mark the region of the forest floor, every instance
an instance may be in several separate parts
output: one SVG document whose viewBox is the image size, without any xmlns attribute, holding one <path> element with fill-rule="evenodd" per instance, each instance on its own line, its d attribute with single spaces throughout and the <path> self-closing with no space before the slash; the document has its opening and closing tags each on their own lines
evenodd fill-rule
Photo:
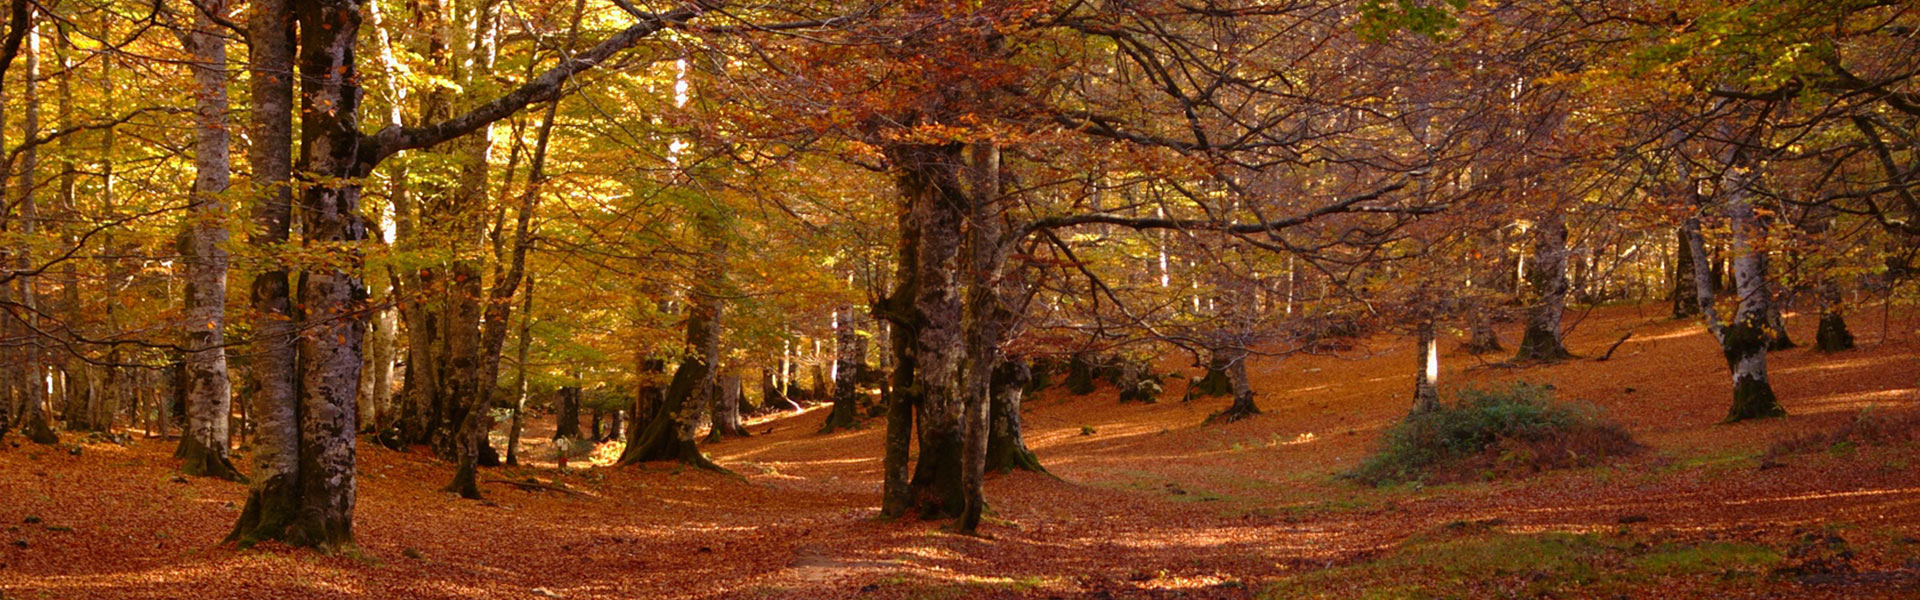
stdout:
<svg viewBox="0 0 1920 600">
<path fill-rule="evenodd" d="M 1256 359 L 1251 368 L 1262 416 L 1222 426 L 1200 425 L 1226 398 L 1179 402 L 1184 384 L 1175 380 L 1158 404 L 1120 404 L 1109 387 L 1079 398 L 1051 388 L 1028 400 L 1028 442 L 1055 477 L 1018 473 L 988 479 L 991 510 L 981 538 L 947 533 L 940 523 L 878 519 L 881 426 L 819 436 L 824 409 L 753 420 L 751 437 L 706 446 L 736 477 L 665 465 L 626 469 L 541 462 L 483 473 L 483 477 L 548 482 L 569 492 L 487 483 L 488 501 L 467 501 L 439 491 L 451 470 L 422 452 L 396 452 L 362 443 L 356 528 L 361 555 L 324 557 L 276 546 L 242 552 L 219 546 L 245 498 L 242 484 L 176 477 L 170 443 L 155 439 L 42 448 L 8 435 L 0 451 L 0 598 L 76 598 L 1312 598 L 1544 597 L 1917 598 L 1920 586 L 1920 442 L 1834 443 L 1787 455 L 1767 453 L 1780 441 L 1870 418 L 1912 426 L 1920 416 L 1920 323 L 1896 313 L 1888 325 L 1877 308 L 1852 317 L 1861 349 L 1830 355 L 1803 348 L 1768 355 L 1775 387 L 1791 417 L 1721 426 L 1731 389 L 1717 347 L 1697 323 L 1669 320 L 1658 305 L 1571 312 L 1573 361 L 1514 369 L 1449 349 L 1439 381 L 1444 392 L 1514 380 L 1554 384 L 1560 399 L 1592 403 L 1626 427 L 1649 451 L 1594 467 L 1459 484 L 1369 487 L 1341 478 L 1408 409 L 1413 361 L 1410 337 L 1378 335 L 1346 355 Z M 1796 314 L 1789 325 L 1795 340 L 1810 343 L 1814 318 Z M 536 426 L 526 456 L 552 458 Z M 1606 363 L 1592 360 L 1628 330 L 1634 333 Z M 609 443 L 595 454 L 602 463 L 618 449 Z"/>
</svg>

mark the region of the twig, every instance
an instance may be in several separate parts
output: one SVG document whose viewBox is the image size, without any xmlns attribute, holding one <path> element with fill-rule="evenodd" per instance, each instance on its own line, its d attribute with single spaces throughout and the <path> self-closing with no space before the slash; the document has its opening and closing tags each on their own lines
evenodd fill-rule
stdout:
<svg viewBox="0 0 1920 600">
<path fill-rule="evenodd" d="M 1594 360 L 1601 362 L 1608 361 L 1616 349 L 1631 337 L 1633 331 L 1629 330 L 1621 335 L 1619 339 L 1612 344 L 1603 355 Z"/>
<path fill-rule="evenodd" d="M 481 481 L 483 483 L 490 483 L 510 485 L 524 489 L 537 490 L 556 491 L 575 496 L 584 496 L 580 492 L 556 485 L 531 481 L 492 478 Z"/>
</svg>

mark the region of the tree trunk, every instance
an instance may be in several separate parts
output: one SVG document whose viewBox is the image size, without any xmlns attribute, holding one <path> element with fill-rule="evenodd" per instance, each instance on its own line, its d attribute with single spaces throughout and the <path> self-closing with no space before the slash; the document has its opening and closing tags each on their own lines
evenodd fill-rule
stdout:
<svg viewBox="0 0 1920 600">
<path fill-rule="evenodd" d="M 725 437 L 745 437 L 749 435 L 741 418 L 741 377 L 735 372 L 724 373 L 718 378 L 712 398 L 709 442 L 716 442 Z"/>
<path fill-rule="evenodd" d="M 1208 363 L 1204 376 L 1191 380 L 1182 400 L 1184 402 L 1203 396 L 1215 397 L 1232 395 L 1232 385 L 1227 373 L 1226 361 L 1217 354 Z"/>
<path fill-rule="evenodd" d="M 184 301 L 187 393 L 188 421 L 175 456 L 184 459 L 183 472 L 232 480 L 240 477 L 229 458 L 231 398 L 224 339 L 227 263 L 224 195 L 230 180 L 225 31 L 220 31 L 210 15 L 226 14 L 224 0 L 197 0 L 193 31 L 184 36 L 195 58 L 190 66 L 195 82 L 195 157 L 196 177 L 193 186 L 187 231 L 183 232 L 187 261 Z"/>
<path fill-rule="evenodd" d="M 1017 356 L 1002 361 L 993 374 L 993 394 L 991 410 L 992 422 L 985 469 L 1003 473 L 1018 469 L 1041 473 L 1047 472 L 1032 451 L 1025 446 L 1021 417 L 1021 408 L 1024 392 L 1032 376 L 1032 370 L 1027 358 Z"/>
<path fill-rule="evenodd" d="M 1671 291 L 1671 300 L 1673 319 L 1688 319 L 1699 315 L 1699 308 L 1694 287 L 1694 265 L 1695 261 L 1693 247 L 1687 236 L 1687 231 L 1683 228 L 1677 231 L 1678 242 Z"/>
<path fill-rule="evenodd" d="M 1001 237 L 998 207 L 1000 192 L 1000 152 L 991 142 L 976 142 L 971 146 L 968 158 L 969 187 L 972 196 L 966 219 L 969 226 L 966 242 L 965 272 L 969 274 L 963 327 L 965 331 L 965 353 L 962 371 L 965 446 L 962 479 L 966 502 L 957 529 L 964 534 L 976 532 L 985 508 L 984 481 L 990 434 L 993 370 L 1001 361 L 1000 346 L 1012 315 L 1004 308 L 999 292 L 1008 247 Z"/>
<path fill-rule="evenodd" d="M 694 440 L 700 409 L 696 396 L 696 388 L 705 387 L 711 371 L 704 348 L 717 343 L 717 324 L 712 321 L 717 311 L 715 296 L 696 294 L 689 308 L 686 335 L 687 348 L 662 399 L 644 426 L 631 426 L 626 447 L 616 465 L 632 465 L 655 461 L 680 461 L 697 467 L 719 471 L 724 471 L 701 453 Z"/>
<path fill-rule="evenodd" d="M 299 394 L 301 508 L 293 525 L 296 543 L 332 551 L 353 550 L 352 518 L 356 494 L 354 471 L 356 398 L 363 329 L 357 320 L 364 296 L 358 255 L 350 255 L 343 264 L 308 267 L 301 277 L 300 302 L 305 314 L 305 329 L 298 345 L 301 366 Z M 367 237 L 359 211 L 359 182 L 373 166 L 360 162 L 356 114 L 361 90 L 353 56 L 362 8 L 353 0 L 305 0 L 297 5 L 301 40 L 298 70 L 302 81 L 300 173 L 307 174 L 300 206 L 306 248 L 350 248 Z"/>
<path fill-rule="evenodd" d="M 1246 371 L 1247 351 L 1240 347 L 1214 351 L 1216 356 L 1223 356 L 1233 396 L 1233 403 L 1225 410 L 1211 415 L 1204 421 L 1208 424 L 1221 424 L 1234 422 L 1261 414 L 1254 401 L 1254 395 Z"/>
<path fill-rule="evenodd" d="M 912 473 L 911 455 L 916 413 L 922 396 L 916 386 L 916 338 L 924 320 L 914 302 L 918 292 L 920 232 L 918 220 L 911 210 L 901 210 L 898 216 L 899 243 L 895 257 L 896 268 L 893 291 L 878 305 L 877 315 L 889 322 L 890 348 L 895 359 L 890 390 L 884 398 L 887 408 L 883 463 L 883 496 L 881 514 L 890 517 L 902 517 L 914 508 L 914 497 L 910 477 Z M 896 180 L 903 202 L 910 208 L 921 190 L 919 180 L 903 172 Z"/>
<path fill-rule="evenodd" d="M 766 367 L 762 369 L 761 399 L 759 408 L 761 412 L 785 411 L 800 410 L 799 406 L 787 398 L 785 394 L 781 392 L 776 367 Z"/>
<path fill-rule="evenodd" d="M 836 333 L 836 358 L 835 379 L 831 411 L 820 429 L 821 434 L 831 433 L 838 429 L 852 429 L 856 426 L 857 378 L 860 358 L 854 355 L 858 337 L 857 327 L 852 306 L 843 306 L 837 311 L 834 325 Z"/>
<path fill-rule="evenodd" d="M 299 420 L 295 397 L 296 335 L 289 273 L 283 266 L 270 262 L 268 269 L 256 275 L 251 285 L 254 339 L 247 371 L 252 380 L 251 413 L 255 426 L 252 448 L 251 487 L 246 505 L 228 540 L 245 547 L 262 540 L 284 539 L 301 506 L 299 493 Z M 291 220 L 291 137 L 294 63 L 293 16 L 287 0 L 253 0 L 248 13 L 250 90 L 249 157 L 256 200 L 252 214 L 254 228 L 249 244 L 267 257 L 282 252 L 289 239 Z"/>
<path fill-rule="evenodd" d="M 678 461 L 705 469 L 725 471 L 698 450 L 695 439 L 701 413 L 715 384 L 720 342 L 722 305 L 725 296 L 726 244 L 720 222 L 719 207 L 701 207 L 695 225 L 708 244 L 706 255 L 696 266 L 695 282 L 689 296 L 686 326 L 686 349 L 662 400 L 645 426 L 632 426 L 628 444 L 617 464 L 630 465 L 653 461 Z"/>
<path fill-rule="evenodd" d="M 1738 280 L 1740 301 L 1731 322 L 1723 326 L 1719 321 L 1713 305 L 1713 289 L 1717 278 L 1709 265 L 1702 261 L 1695 262 L 1696 303 L 1710 330 L 1719 341 L 1733 379 L 1734 400 L 1726 421 L 1731 422 L 1752 418 L 1784 415 L 1768 381 L 1765 361 L 1766 343 L 1765 326 L 1766 296 L 1763 292 L 1765 277 L 1763 260 L 1751 247 L 1755 235 L 1761 233 L 1747 194 L 1745 176 L 1732 167 L 1726 176 L 1725 211 L 1731 222 L 1733 265 Z M 1695 257 L 1705 256 L 1704 245 L 1698 218 L 1689 218 L 1684 227 Z"/>
<path fill-rule="evenodd" d="M 1439 361 L 1434 321 L 1430 318 L 1421 322 L 1417 328 L 1417 360 L 1412 415 L 1416 415 L 1434 411 L 1440 408 L 1438 391 L 1436 383 Z"/>
<path fill-rule="evenodd" d="M 290 353 L 285 363 L 262 361 L 263 389 L 258 402 L 262 430 L 256 440 L 255 489 L 230 538 L 244 546 L 268 538 L 332 552 L 353 552 L 355 405 L 363 328 L 355 318 L 364 289 L 358 279 L 359 258 L 349 253 L 345 263 L 308 267 L 301 278 L 300 303 L 308 324 L 293 349 L 299 356 L 296 387 L 289 384 L 289 402 L 264 389 L 283 385 L 275 374 L 294 371 Z M 262 223 L 267 246 L 283 241 L 289 216 L 276 205 L 290 185 L 286 151 L 291 147 L 288 105 L 294 59 L 289 27 L 296 16 L 300 24 L 298 72 L 302 82 L 300 172 L 306 174 L 300 204 L 307 251 L 351 247 L 365 238 L 357 184 L 372 166 L 358 160 L 357 106 L 360 95 L 352 56 L 361 9 L 351 0 L 305 0 L 294 10 L 277 0 L 256 1 L 250 20 L 255 92 L 255 182 L 270 187 L 255 220 Z M 271 286 L 287 279 L 255 280 L 256 306 L 266 301 L 268 314 L 287 305 L 284 294 L 275 299 Z"/>
<path fill-rule="evenodd" d="M 1820 312 L 1818 330 L 1816 336 L 1816 348 L 1823 352 L 1837 352 L 1853 349 L 1855 345 L 1854 336 L 1850 333 L 1840 308 L 1841 300 L 1838 286 L 1830 281 L 1822 282 L 1819 292 Z"/>
<path fill-rule="evenodd" d="M 580 430 L 581 390 L 578 386 L 567 386 L 559 389 L 557 393 L 556 422 L 556 428 L 553 439 L 560 439 L 564 438 L 578 440 L 581 436 Z"/>
<path fill-rule="evenodd" d="M 1552 207 L 1535 226 L 1535 253 L 1528 265 L 1526 277 L 1535 295 L 1534 304 L 1530 307 L 1526 327 L 1515 360 L 1522 361 L 1557 361 L 1571 356 L 1564 347 L 1561 325 L 1568 289 L 1566 273 L 1568 252 L 1567 247 L 1567 231 L 1560 208 Z"/>
<path fill-rule="evenodd" d="M 515 401 L 508 440 L 506 465 L 518 465 L 518 448 L 523 429 L 523 417 L 526 406 L 528 388 L 526 379 L 528 358 L 531 341 L 530 332 L 531 310 L 533 306 L 534 278 L 529 274 L 526 278 L 520 322 L 514 387 Z"/>
<path fill-rule="evenodd" d="M 966 401 L 961 369 L 967 353 L 963 337 L 960 268 L 962 223 L 969 200 L 960 190 L 961 159 L 958 145 L 901 145 L 887 149 L 901 171 L 901 188 L 918 231 L 916 292 L 912 299 L 919 326 L 913 351 L 916 362 L 912 384 L 919 392 L 917 419 L 920 452 L 910 484 L 913 506 L 924 519 L 959 516 L 964 508 L 966 496 L 962 480 L 963 458 L 965 453 L 963 415 Z"/>
</svg>

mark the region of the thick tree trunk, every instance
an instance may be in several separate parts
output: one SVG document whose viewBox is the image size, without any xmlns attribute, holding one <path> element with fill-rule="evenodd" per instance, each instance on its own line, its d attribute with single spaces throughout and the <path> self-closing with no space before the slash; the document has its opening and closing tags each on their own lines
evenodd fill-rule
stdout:
<svg viewBox="0 0 1920 600">
<path fill-rule="evenodd" d="M 725 471 L 698 450 L 695 439 L 702 411 L 715 384 L 720 342 L 722 307 L 725 295 L 726 259 L 727 248 L 716 207 L 702 207 L 695 225 L 708 244 L 706 256 L 698 265 L 693 288 L 689 294 L 686 328 L 686 350 L 662 400 L 645 426 L 632 426 L 628 444 L 617 464 L 630 465 L 653 461 L 678 461 L 705 469 Z"/>
<path fill-rule="evenodd" d="M 1549 209 L 1535 226 L 1535 252 L 1528 266 L 1526 276 L 1534 294 L 1534 302 L 1529 311 L 1526 327 L 1515 358 L 1519 361 L 1556 361 L 1570 357 L 1563 344 L 1561 324 L 1568 290 L 1567 273 L 1567 230 L 1560 209 L 1555 207 Z"/>
<path fill-rule="evenodd" d="M 556 418 L 556 429 L 552 439 L 560 439 L 564 438 L 576 440 L 581 437 L 580 429 L 581 389 L 575 385 L 559 388 L 557 395 Z"/>
<path fill-rule="evenodd" d="M 252 379 L 251 415 L 256 425 L 252 445 L 251 489 L 243 512 L 228 540 L 247 546 L 261 540 L 285 538 L 299 508 L 299 421 L 295 396 L 296 334 L 289 273 L 283 266 L 271 263 L 269 269 L 255 276 L 251 288 L 254 340 L 247 372 Z M 294 18 L 288 0 L 252 0 L 248 13 L 250 90 L 249 157 L 256 200 L 252 215 L 254 230 L 249 244 L 268 257 L 281 252 L 289 239 L 291 223 L 291 142 L 294 48 Z"/>
<path fill-rule="evenodd" d="M 1247 351 L 1241 348 L 1230 348 L 1215 351 L 1215 356 L 1224 357 L 1229 381 L 1233 396 L 1233 401 L 1227 409 L 1211 415 L 1204 421 L 1208 424 L 1220 424 L 1229 423 L 1255 416 L 1261 413 L 1254 401 L 1255 394 L 1252 390 L 1246 371 Z"/>
<path fill-rule="evenodd" d="M 360 260 L 350 252 L 345 264 L 310 267 L 302 275 L 299 298 L 306 317 L 305 335 L 300 336 L 299 447 L 300 509 L 293 525 L 295 542 L 331 551 L 351 551 L 354 547 L 352 519 L 357 490 L 354 475 L 356 399 L 363 329 L 357 321 L 365 291 L 359 276 Z M 367 237 L 359 210 L 359 181 L 373 166 L 358 161 L 357 111 L 360 93 L 353 54 L 362 11 L 356 0 L 304 0 L 297 6 L 301 40 L 298 71 L 302 79 L 301 132 L 301 172 L 312 179 L 303 182 L 301 213 L 306 248 L 351 248 Z"/>
<path fill-rule="evenodd" d="M 903 202 L 910 209 L 899 211 L 898 224 L 900 239 L 895 258 L 896 267 L 893 290 L 879 305 L 877 315 L 889 322 L 890 347 L 895 367 L 891 373 L 891 384 L 886 395 L 886 429 L 883 459 L 883 495 L 881 513 L 889 517 L 903 517 L 915 506 L 910 477 L 912 473 L 911 455 L 916 413 L 922 397 L 915 385 L 917 334 L 924 320 L 913 302 L 918 293 L 919 223 L 910 208 L 919 189 L 915 178 L 903 173 L 897 183 Z"/>
<path fill-rule="evenodd" d="M 296 387 L 279 375 L 293 371 L 292 354 L 256 355 L 263 385 L 257 405 L 261 428 L 255 447 L 257 467 L 254 491 L 231 537 L 244 546 L 268 538 L 332 552 L 353 552 L 355 395 L 361 361 L 361 325 L 355 320 L 362 296 L 357 255 L 348 255 L 346 263 L 308 267 L 300 284 L 300 305 L 309 324 L 293 347 L 299 356 Z M 297 69 L 302 81 L 301 173 L 306 174 L 300 205 L 307 252 L 350 248 L 366 237 L 358 208 L 358 184 L 371 166 L 358 161 L 357 105 L 360 94 L 352 56 L 361 8 L 351 0 L 304 0 L 294 9 L 276 0 L 256 2 L 249 20 L 253 45 L 255 182 L 263 188 L 263 203 L 255 216 L 265 233 L 255 242 L 270 247 L 284 241 L 289 216 L 280 201 L 291 187 L 286 151 L 291 147 L 289 111 L 294 44 L 289 29 L 296 15 L 301 26 Z M 256 279 L 255 302 L 269 315 L 290 305 L 284 294 L 286 277 Z M 276 338 L 262 337 L 262 343 L 274 346 Z M 284 384 L 287 397 L 278 396 Z"/>
<path fill-rule="evenodd" d="M 761 396 L 759 411 L 764 412 L 800 410 L 799 406 L 788 399 L 780 389 L 776 367 L 764 367 L 762 371 Z"/>
<path fill-rule="evenodd" d="M 851 305 L 837 309 L 834 323 L 836 334 L 836 358 L 835 379 L 831 411 L 820 429 L 820 433 L 827 434 L 839 429 L 853 429 L 857 422 L 856 408 L 858 371 L 860 366 L 861 358 L 855 355 L 858 339 L 857 325 Z"/>
<path fill-rule="evenodd" d="M 717 312 L 716 299 L 709 295 L 697 295 L 689 308 L 686 337 L 687 348 L 662 399 L 644 426 L 637 425 L 630 428 L 628 444 L 616 464 L 631 465 L 656 461 L 680 461 L 697 467 L 714 470 L 723 470 L 700 452 L 694 439 L 700 411 L 696 389 L 708 386 L 711 370 L 704 347 L 717 344 L 717 324 L 712 321 Z"/>
<path fill-rule="evenodd" d="M 918 145 L 889 148 L 901 170 L 902 186 L 918 231 L 916 290 L 912 303 L 920 321 L 914 352 L 916 363 L 913 382 L 920 394 L 917 416 L 920 451 L 911 482 L 913 505 L 924 519 L 960 516 L 966 502 L 962 475 L 965 450 L 963 416 L 966 401 L 961 369 L 967 351 L 963 335 L 960 269 L 962 223 L 969 200 L 960 188 L 961 157 L 958 145 Z"/>
<path fill-rule="evenodd" d="M 1021 417 L 1021 408 L 1024 392 L 1032 377 L 1032 369 L 1026 358 L 1017 356 L 1002 361 L 993 374 L 993 394 L 991 410 L 992 421 L 985 468 L 992 471 L 1004 473 L 1017 469 L 1041 473 L 1047 472 L 1032 451 L 1025 446 Z"/>
<path fill-rule="evenodd" d="M 716 442 L 726 437 L 745 437 L 749 435 L 741 418 L 741 377 L 736 373 L 728 372 L 720 374 L 711 395 L 712 403 L 709 413 L 711 417 L 708 441 Z"/>
<path fill-rule="evenodd" d="M 1232 385 L 1227 373 L 1227 365 L 1225 360 L 1217 354 L 1208 363 L 1204 376 L 1191 380 L 1182 400 L 1184 402 L 1203 396 L 1215 397 L 1232 395 Z"/>
<path fill-rule="evenodd" d="M 240 477 L 229 458 L 231 397 L 224 337 L 228 262 L 224 196 L 230 180 L 225 31 L 220 31 L 210 15 L 226 14 L 223 0 L 198 0 L 193 31 L 184 36 L 195 58 L 190 66 L 195 82 L 195 175 L 187 230 L 183 233 L 187 259 L 184 318 L 188 421 L 175 456 L 184 459 L 183 472 L 231 480 Z"/>
<path fill-rule="evenodd" d="M 1820 311 L 1818 329 L 1816 335 L 1816 348 L 1823 352 L 1837 352 L 1853 349 L 1855 345 L 1854 337 L 1849 331 L 1840 307 L 1841 301 L 1839 289 L 1837 285 L 1829 281 L 1823 283 L 1819 291 Z"/>
</svg>

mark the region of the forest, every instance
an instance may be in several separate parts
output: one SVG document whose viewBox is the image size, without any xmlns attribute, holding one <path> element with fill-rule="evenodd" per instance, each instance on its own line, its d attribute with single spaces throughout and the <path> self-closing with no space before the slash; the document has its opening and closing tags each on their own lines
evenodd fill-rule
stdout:
<svg viewBox="0 0 1920 600">
<path fill-rule="evenodd" d="M 1920 4 L 1893 0 L 0 0 L 0 571 L 1 598 L 1920 598 Z"/>
</svg>

